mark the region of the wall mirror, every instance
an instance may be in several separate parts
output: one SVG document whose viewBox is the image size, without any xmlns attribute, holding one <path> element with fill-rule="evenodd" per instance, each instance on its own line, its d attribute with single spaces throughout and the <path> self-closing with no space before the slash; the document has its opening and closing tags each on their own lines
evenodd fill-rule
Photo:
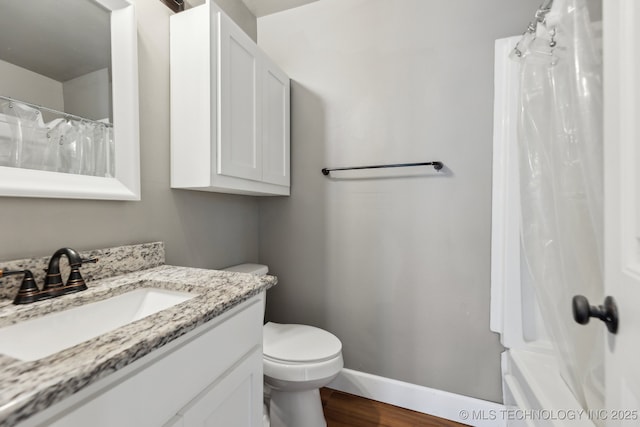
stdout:
<svg viewBox="0 0 640 427">
<path fill-rule="evenodd" d="M 0 128 L 0 196 L 140 200 L 137 44 L 137 26 L 134 7 L 128 0 L 47 0 L 35 5 L 31 2 L 21 1 L 4 2 L 0 8 Z"/>
</svg>

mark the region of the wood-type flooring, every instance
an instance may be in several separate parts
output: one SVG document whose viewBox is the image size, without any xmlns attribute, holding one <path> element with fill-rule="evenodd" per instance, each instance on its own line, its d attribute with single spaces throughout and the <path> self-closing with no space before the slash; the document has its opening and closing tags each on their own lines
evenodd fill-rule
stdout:
<svg viewBox="0 0 640 427">
<path fill-rule="evenodd" d="M 328 427 L 373 427 L 377 426 L 386 427 L 464 427 L 465 425 L 387 404 L 323 387 L 320 391 L 324 412 Z"/>
</svg>

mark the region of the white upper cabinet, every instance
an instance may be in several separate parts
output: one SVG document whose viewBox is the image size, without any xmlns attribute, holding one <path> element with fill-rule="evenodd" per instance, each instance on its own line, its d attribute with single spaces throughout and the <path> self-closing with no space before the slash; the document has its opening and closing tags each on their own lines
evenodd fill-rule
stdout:
<svg viewBox="0 0 640 427">
<path fill-rule="evenodd" d="M 263 53 L 253 41 L 226 15 L 212 2 L 202 5 L 171 17 L 171 187 L 175 188 L 257 195 L 289 195 L 290 180 L 289 167 L 290 161 L 289 102 L 290 84 L 288 76 Z"/>
</svg>

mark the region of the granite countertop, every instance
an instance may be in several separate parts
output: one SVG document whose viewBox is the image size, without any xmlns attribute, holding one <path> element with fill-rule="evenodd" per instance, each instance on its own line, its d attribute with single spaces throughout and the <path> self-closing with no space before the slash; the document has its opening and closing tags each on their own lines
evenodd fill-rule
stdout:
<svg viewBox="0 0 640 427">
<path fill-rule="evenodd" d="M 135 361 L 201 325 L 251 297 L 276 284 L 277 280 L 274 276 L 256 276 L 240 273 L 163 265 L 102 279 L 87 282 L 89 289 L 82 292 L 21 306 L 0 303 L 0 328 L 20 321 L 100 300 L 142 287 L 151 287 L 190 292 L 196 294 L 194 298 L 55 354 L 35 361 L 22 361 L 0 354 L 0 427 L 12 426 L 34 414 L 41 411 Z"/>
</svg>

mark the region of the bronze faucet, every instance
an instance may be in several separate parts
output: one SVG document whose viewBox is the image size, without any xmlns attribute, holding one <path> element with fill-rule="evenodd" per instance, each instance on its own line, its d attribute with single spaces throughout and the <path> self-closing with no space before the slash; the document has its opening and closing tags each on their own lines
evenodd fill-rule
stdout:
<svg viewBox="0 0 640 427">
<path fill-rule="evenodd" d="M 87 259 L 83 259 L 78 252 L 70 248 L 61 248 L 54 253 L 49 262 L 45 278 L 43 289 L 39 290 L 37 286 L 30 270 L 23 270 L 9 271 L 0 269 L 0 277 L 18 274 L 25 274 L 20 288 L 13 302 L 15 304 L 25 304 L 85 290 L 87 289 L 86 284 L 80 273 L 79 269 L 82 264 L 89 262 L 94 263 L 98 261 L 98 258 Z M 59 267 L 60 259 L 63 255 L 67 257 L 71 270 L 66 284 L 63 283 Z"/>
<path fill-rule="evenodd" d="M 79 269 L 83 262 L 97 262 L 97 259 L 82 259 L 78 252 L 70 248 L 61 248 L 54 253 L 49 262 L 42 292 L 48 294 L 48 297 L 54 297 L 65 294 L 73 293 L 87 289 L 85 282 L 80 273 Z M 64 255 L 67 257 L 71 271 L 66 284 L 63 284 L 59 267 L 60 258 Z"/>
</svg>

